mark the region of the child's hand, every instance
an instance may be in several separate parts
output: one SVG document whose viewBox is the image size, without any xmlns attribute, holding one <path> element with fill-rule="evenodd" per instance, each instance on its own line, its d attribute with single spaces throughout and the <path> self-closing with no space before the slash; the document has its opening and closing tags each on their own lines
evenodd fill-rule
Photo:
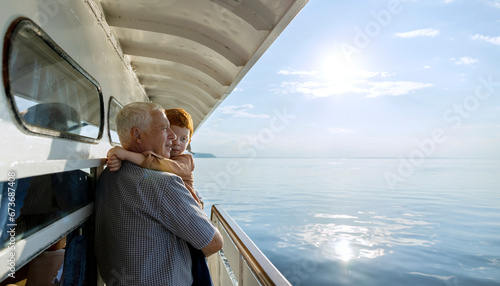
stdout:
<svg viewBox="0 0 500 286">
<path fill-rule="evenodd" d="M 122 160 L 127 160 L 126 155 L 126 150 L 119 146 L 116 146 L 114 147 L 108 151 L 107 156 L 108 160 L 112 158 L 110 157 L 116 156 L 117 159 Z"/>
<path fill-rule="evenodd" d="M 108 169 L 109 167 L 110 171 L 116 171 L 120 169 L 121 167 L 122 160 L 118 159 L 115 154 L 110 157 L 108 155 L 107 163 Z"/>
<path fill-rule="evenodd" d="M 124 149 L 118 146 L 116 146 L 108 151 L 107 156 L 107 165 L 110 170 L 111 171 L 115 171 L 119 170 L 121 166 L 121 162 L 123 158 L 123 153 Z"/>
</svg>

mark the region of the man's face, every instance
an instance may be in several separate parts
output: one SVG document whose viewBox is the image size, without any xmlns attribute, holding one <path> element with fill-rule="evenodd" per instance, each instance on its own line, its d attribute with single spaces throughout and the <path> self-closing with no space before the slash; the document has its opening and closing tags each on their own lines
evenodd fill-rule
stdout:
<svg viewBox="0 0 500 286">
<path fill-rule="evenodd" d="M 152 122 L 151 122 L 149 130 L 142 130 L 141 135 L 141 147 L 142 151 L 152 151 L 166 158 L 170 158 L 170 153 L 171 149 L 169 146 L 176 137 L 175 133 L 174 133 L 170 127 L 170 124 L 164 112 L 160 111 L 155 111 L 151 113 Z"/>
</svg>

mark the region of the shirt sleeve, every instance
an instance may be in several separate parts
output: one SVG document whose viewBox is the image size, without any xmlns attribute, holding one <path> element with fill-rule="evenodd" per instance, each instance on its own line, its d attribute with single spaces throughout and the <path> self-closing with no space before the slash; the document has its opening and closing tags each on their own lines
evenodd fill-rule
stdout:
<svg viewBox="0 0 500 286">
<path fill-rule="evenodd" d="M 167 182 L 162 182 L 164 186 L 160 186 L 162 192 L 160 208 L 160 216 L 166 228 L 177 236 L 189 243 L 197 249 L 201 249 L 208 245 L 212 240 L 215 234 L 215 228 L 203 210 L 199 206 L 192 196 L 188 189 L 184 185 L 180 178 L 175 176 L 169 176 Z"/>
<path fill-rule="evenodd" d="M 194 160 L 191 154 L 182 154 L 170 159 L 170 161 L 172 161 L 180 165 L 183 165 L 185 169 L 189 171 L 189 173 L 193 172 L 194 170 Z"/>
</svg>

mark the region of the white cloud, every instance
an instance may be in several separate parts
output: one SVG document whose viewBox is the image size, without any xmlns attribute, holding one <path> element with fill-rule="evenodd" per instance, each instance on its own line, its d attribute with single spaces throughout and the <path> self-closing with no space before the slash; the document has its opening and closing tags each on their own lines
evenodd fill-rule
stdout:
<svg viewBox="0 0 500 286">
<path fill-rule="evenodd" d="M 314 98 L 327 97 L 349 93 L 361 94 L 368 98 L 383 96 L 394 96 L 405 95 L 417 90 L 433 86 L 433 84 L 407 81 L 372 81 L 360 80 L 358 81 L 339 83 L 323 83 L 311 81 L 305 82 L 283 82 L 281 87 L 280 92 L 285 94 L 292 93 L 300 93 L 309 98 Z"/>
<path fill-rule="evenodd" d="M 396 96 L 408 94 L 416 90 L 428 87 L 432 87 L 434 84 L 406 81 L 385 81 L 381 82 L 377 82 L 371 83 L 372 87 L 370 88 L 366 97 L 370 98 L 374 97 L 385 96 Z"/>
<path fill-rule="evenodd" d="M 395 75 L 395 73 L 393 73 L 391 74 L 386 72 L 382 72 L 381 74 L 380 72 L 380 76 L 386 78 L 384 77 L 389 77 Z"/>
<path fill-rule="evenodd" d="M 357 70 L 348 71 L 350 70 L 344 70 L 342 75 L 349 73 L 351 73 L 352 78 L 353 77 L 362 78 L 372 78 L 378 76 L 385 77 L 389 77 L 393 75 L 394 75 L 394 73 L 382 72 L 373 72 L 359 69 Z M 280 70 L 277 74 L 288 75 L 313 76 L 317 76 L 322 74 L 318 71 L 298 71 Z M 338 72 L 336 70 L 334 73 L 335 76 L 339 76 Z M 328 73 L 328 71 L 325 72 Z"/>
<path fill-rule="evenodd" d="M 330 128 L 329 130 L 328 128 L 328 132 L 332 134 L 345 134 L 354 133 L 354 131 L 349 129 L 339 128 Z"/>
<path fill-rule="evenodd" d="M 459 128 L 466 129 L 496 129 L 500 128 L 500 125 L 495 124 L 485 125 L 479 125 L 467 124 L 469 125 L 464 125 Z"/>
<path fill-rule="evenodd" d="M 372 78 L 378 76 L 384 77 L 388 77 L 392 75 L 386 72 L 372 72 L 364 70 L 357 70 L 355 74 L 358 78 Z"/>
<path fill-rule="evenodd" d="M 393 96 L 404 95 L 419 89 L 433 86 L 433 84 L 407 81 L 388 81 L 384 79 L 395 76 L 395 73 L 383 72 L 375 72 L 363 70 L 349 70 L 350 75 L 343 78 L 341 75 L 333 74 L 323 74 L 313 77 L 308 81 L 282 81 L 280 88 L 270 90 L 273 92 L 283 94 L 289 94 L 296 93 L 301 94 L 307 98 L 319 98 L 352 93 L 364 95 L 366 97 Z M 291 73 L 280 72 L 281 74 L 290 75 Z M 305 72 L 301 74 L 314 74 Z"/>
<path fill-rule="evenodd" d="M 500 8 L 500 0 L 490 0 L 489 3 L 490 5 L 496 8 Z"/>
<path fill-rule="evenodd" d="M 319 73 L 316 71 L 295 71 L 285 70 L 282 70 L 278 71 L 278 74 L 289 75 L 306 75 L 313 76 L 311 75 L 316 75 Z"/>
<path fill-rule="evenodd" d="M 251 104 L 244 104 L 239 106 L 233 105 L 219 108 L 220 111 L 224 114 L 232 115 L 236 117 L 240 117 L 259 118 L 269 118 L 269 115 L 263 114 L 252 114 L 247 112 L 255 107 Z"/>
<path fill-rule="evenodd" d="M 466 65 L 475 63 L 479 62 L 477 61 L 479 60 L 471 57 L 460 57 L 459 59 L 453 58 L 451 58 L 451 62 L 452 61 L 457 65 Z"/>
<path fill-rule="evenodd" d="M 396 36 L 403 38 L 409 38 L 421 36 L 427 36 L 434 37 L 440 34 L 439 30 L 434 29 L 430 28 L 426 28 L 428 29 L 421 29 L 407 32 L 401 33 L 396 33 Z"/>
<path fill-rule="evenodd" d="M 478 34 L 475 35 L 470 38 L 474 40 L 482 40 L 496 45 L 500 45 L 500 36 L 498 37 L 494 37 L 486 36 Z"/>
<path fill-rule="evenodd" d="M 305 97 L 310 98 L 329 97 L 334 95 L 338 95 L 352 92 L 357 93 L 362 93 L 363 89 L 354 85 L 352 82 L 347 82 L 341 83 L 337 82 L 333 83 L 323 83 L 318 81 L 296 82 L 286 81 L 282 83 L 279 92 L 284 94 L 295 93 L 302 93 Z"/>
</svg>

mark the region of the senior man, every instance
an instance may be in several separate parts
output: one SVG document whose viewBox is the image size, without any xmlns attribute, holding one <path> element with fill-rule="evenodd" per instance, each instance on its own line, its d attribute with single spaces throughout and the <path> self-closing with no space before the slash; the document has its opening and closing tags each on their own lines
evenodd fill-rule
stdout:
<svg viewBox="0 0 500 286">
<path fill-rule="evenodd" d="M 222 248 L 222 237 L 193 198 L 180 177 L 173 174 L 146 169 L 124 160 L 119 171 L 112 172 L 105 168 L 98 181 L 95 205 L 96 231 L 95 236 L 95 252 L 100 273 L 107 285 L 191 285 L 193 281 L 191 269 L 192 265 L 188 244 L 202 251 L 208 257 Z M 169 146 L 176 137 L 171 129 L 163 108 L 155 103 L 136 102 L 123 107 L 116 117 L 117 131 L 123 148 L 135 152 L 152 151 L 167 158 L 171 157 Z"/>
</svg>

